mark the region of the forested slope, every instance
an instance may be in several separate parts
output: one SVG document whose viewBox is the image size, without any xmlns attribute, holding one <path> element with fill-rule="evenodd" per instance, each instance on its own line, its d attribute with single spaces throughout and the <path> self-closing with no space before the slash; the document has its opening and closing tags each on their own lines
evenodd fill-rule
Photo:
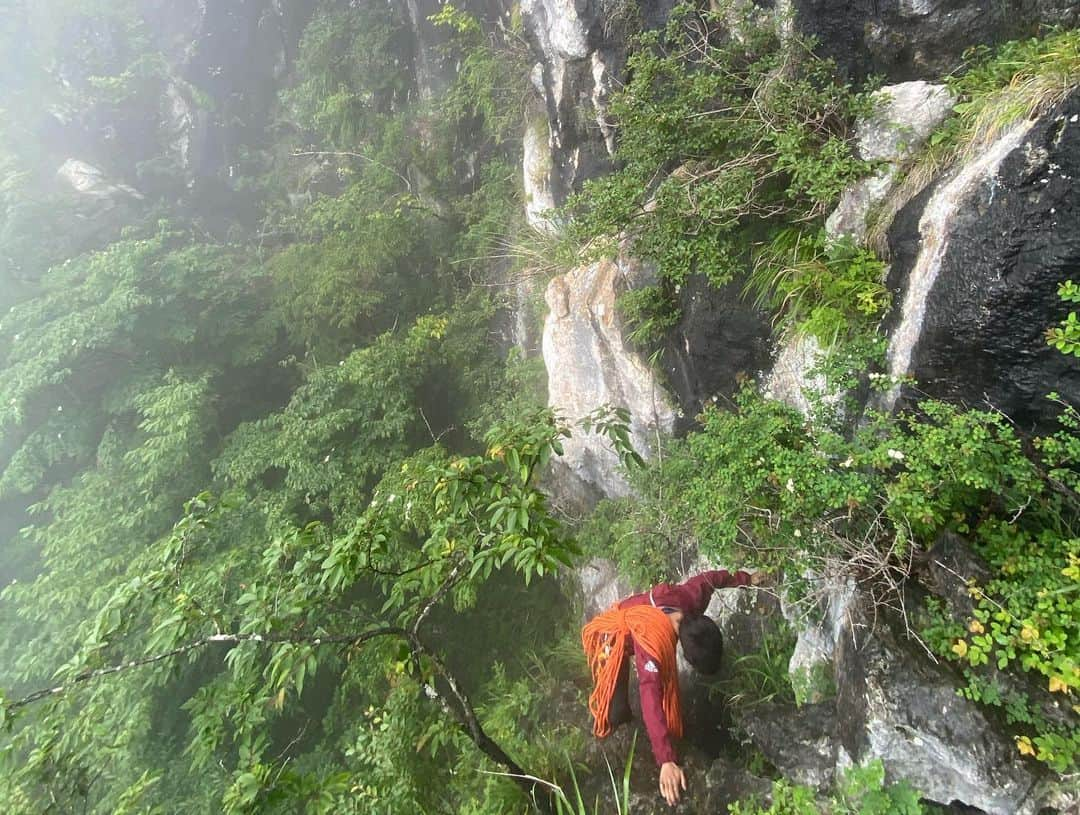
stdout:
<svg viewBox="0 0 1080 815">
<path fill-rule="evenodd" d="M 48 0 L 16 4 L 0 24 L 0 689 L 0 807 L 11 813 L 456 813 L 656 811 L 655 768 L 628 728 L 599 748 L 589 735 L 578 624 L 603 591 L 589 576 L 597 570 L 617 595 L 709 565 L 770 571 L 767 588 L 723 593 L 726 668 L 715 683 L 686 679 L 688 812 L 915 812 L 962 803 L 992 813 L 1068 807 L 1075 797 L 1080 645 L 1077 412 L 1076 238 L 1080 48 L 1074 11 L 1045 1 L 1011 15 L 883 7 L 818 42 L 830 15 L 805 3 L 785 12 L 743 4 L 382 4 L 348 0 L 191 2 Z M 930 250 L 944 284 L 910 307 Z"/>
</svg>

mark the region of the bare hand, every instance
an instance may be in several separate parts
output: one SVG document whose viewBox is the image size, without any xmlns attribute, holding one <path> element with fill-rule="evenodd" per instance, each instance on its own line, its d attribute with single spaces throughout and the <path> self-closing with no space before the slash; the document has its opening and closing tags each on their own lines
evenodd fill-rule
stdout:
<svg viewBox="0 0 1080 815">
<path fill-rule="evenodd" d="M 674 806 L 679 800 L 682 791 L 686 790 L 687 786 L 685 776 L 681 768 L 675 762 L 668 762 L 661 765 L 659 783 L 661 793 L 665 800 L 670 806 Z"/>
</svg>

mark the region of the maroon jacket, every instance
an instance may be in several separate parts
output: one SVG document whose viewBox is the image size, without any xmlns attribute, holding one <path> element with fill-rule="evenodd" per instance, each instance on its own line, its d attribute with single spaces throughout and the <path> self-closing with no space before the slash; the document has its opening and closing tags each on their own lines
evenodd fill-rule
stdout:
<svg viewBox="0 0 1080 815">
<path fill-rule="evenodd" d="M 645 604 L 678 609 L 688 616 L 704 615 L 714 589 L 744 586 L 750 584 L 750 574 L 740 571 L 732 574 L 725 570 L 714 570 L 702 573 L 678 585 L 663 583 L 653 587 L 650 591 L 629 597 L 619 602 L 619 609 Z M 642 715 L 657 765 L 676 761 L 676 755 L 668 729 L 662 705 L 663 691 L 654 657 L 635 644 L 635 664 L 638 676 Z"/>
</svg>

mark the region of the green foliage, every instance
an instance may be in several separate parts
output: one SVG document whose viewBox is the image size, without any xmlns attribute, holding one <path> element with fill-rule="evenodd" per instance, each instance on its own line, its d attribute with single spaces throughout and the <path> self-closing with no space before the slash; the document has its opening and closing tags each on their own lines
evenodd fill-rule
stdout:
<svg viewBox="0 0 1080 815">
<path fill-rule="evenodd" d="M 1075 356 L 1080 356 L 1080 323 L 1074 310 L 1058 325 L 1047 330 L 1047 343 L 1063 353 Z M 1080 287 L 1070 280 L 1060 285 L 1058 292 L 1060 298 L 1067 303 L 1080 303 Z"/>
<path fill-rule="evenodd" d="M 827 800 L 819 799 L 813 788 L 780 780 L 774 782 L 770 805 L 766 807 L 753 801 L 734 803 L 729 810 L 732 815 L 921 815 L 925 811 L 920 803 L 918 794 L 905 782 L 886 784 L 883 766 L 879 760 L 863 766 L 853 766 L 846 770 L 836 789 Z"/>
<path fill-rule="evenodd" d="M 1080 68 L 1080 31 L 1051 29 L 1046 35 L 1008 42 L 996 47 L 981 45 L 973 47 L 964 54 L 964 68 L 949 80 L 949 87 L 959 100 L 954 107 L 955 114 L 931 139 L 931 146 L 964 150 L 1004 130 L 1007 126 L 1048 108 L 1064 97 L 1077 82 L 1076 76 Z"/>
<path fill-rule="evenodd" d="M 657 345 L 678 322 L 679 316 L 677 308 L 671 297 L 664 291 L 663 287 L 654 285 L 629 290 L 618 297 L 617 306 L 620 312 L 630 329 L 628 337 L 636 345 L 647 348 Z"/>
<path fill-rule="evenodd" d="M 769 244 L 755 253 L 754 266 L 746 285 L 746 290 L 755 294 L 758 306 L 768 306 L 781 324 L 812 335 L 824 346 L 830 346 L 854 333 L 872 331 L 890 304 L 891 296 L 884 284 L 885 266 L 873 253 L 856 245 L 849 238 L 831 242 L 823 230 L 815 235 L 808 235 L 798 229 L 782 229 Z"/>
<path fill-rule="evenodd" d="M 938 612 L 924 636 L 935 651 L 966 666 L 972 699 L 1003 705 L 1006 693 L 988 694 L 978 689 L 997 671 L 1036 678 L 1050 694 L 1010 703 L 1019 747 L 1057 769 L 1070 769 L 1076 761 L 1076 712 L 1050 713 L 1054 695 L 1074 693 L 1080 678 L 1080 607 L 1076 603 L 1078 506 L 1075 491 L 1080 416 L 1065 406 L 1060 431 L 1025 444 L 1007 419 L 994 412 L 967 410 L 927 399 L 917 412 L 896 417 L 871 415 L 851 432 L 827 421 L 809 421 L 797 411 L 748 391 L 738 397 L 735 411 L 708 409 L 700 416 L 701 430 L 672 446 L 641 476 L 641 500 L 605 504 L 583 533 L 598 535 L 597 547 L 642 570 L 695 545 L 709 559 L 731 565 L 771 566 L 786 573 L 789 597 L 801 596 L 807 571 L 833 575 L 850 574 L 886 594 L 895 590 L 879 575 L 908 572 L 913 554 L 929 547 L 945 531 L 970 538 L 995 575 L 986 586 L 972 586 L 977 610 L 967 634 Z M 761 652 L 755 672 L 771 677 L 769 652 Z M 760 693 L 773 693 L 763 681 Z"/>
<path fill-rule="evenodd" d="M 454 33 L 454 47 L 462 55 L 454 82 L 440 104 L 441 113 L 452 123 L 459 125 L 470 120 L 479 121 L 485 133 L 496 142 L 503 142 L 518 135 L 524 118 L 528 74 L 532 63 L 520 16 L 513 19 L 511 28 L 500 27 L 493 31 L 485 31 L 478 18 L 446 2 L 440 10 L 429 18 L 435 25 L 450 28 Z"/>
<path fill-rule="evenodd" d="M 832 665 L 824 662 L 818 662 L 807 668 L 802 668 L 790 675 L 790 680 L 796 704 L 800 706 L 809 703 L 814 703 L 835 697 L 836 691 Z"/>
<path fill-rule="evenodd" d="M 408 53 L 410 36 L 406 23 L 388 6 L 323 2 L 304 31 L 295 70 L 300 81 L 282 94 L 282 101 L 289 112 L 300 124 L 339 149 L 348 149 L 370 142 L 384 127 L 382 118 L 397 112 L 406 99 L 409 87 L 396 55 Z"/>
<path fill-rule="evenodd" d="M 633 585 L 648 586 L 659 582 L 674 572 L 683 556 L 692 556 L 693 535 L 683 492 L 686 482 L 693 477 L 696 465 L 686 452 L 685 441 L 666 441 L 660 455 L 661 466 L 652 465 L 627 472 L 637 494 L 631 497 L 601 501 L 580 527 L 577 537 L 585 543 L 587 554 L 614 559 L 620 571 Z"/>
<path fill-rule="evenodd" d="M 571 797 L 563 787 L 556 787 L 554 791 L 555 811 L 556 815 L 598 815 L 613 812 L 617 815 L 631 815 L 630 779 L 636 745 L 636 735 L 635 735 L 620 779 L 616 779 L 614 771 L 610 764 L 607 765 L 608 776 L 613 796 L 614 811 L 607 804 L 602 810 L 598 796 L 590 809 L 583 798 L 576 774 L 571 766 L 571 782 L 573 797 Z"/>
<path fill-rule="evenodd" d="M 76 772 L 84 752 L 103 738 L 102 727 L 131 736 L 109 748 L 114 756 L 131 758 L 148 749 L 140 740 L 151 735 L 152 697 L 203 676 L 187 703 L 192 772 L 223 772 L 221 805 L 226 812 L 292 811 L 300 800 L 313 811 L 400 812 L 402 806 L 432 807 L 438 794 L 427 781 L 451 755 L 472 750 L 467 732 L 447 727 L 448 708 L 432 705 L 419 690 L 436 687 L 458 706 L 443 663 L 415 643 L 422 624 L 447 626 L 446 599 L 458 615 L 475 606 L 489 580 L 504 566 L 530 581 L 568 563 L 574 549 L 548 514 L 532 476 L 568 432 L 548 415 L 493 429 L 484 456 L 451 456 L 437 447 L 415 455 L 381 482 L 365 512 L 340 536 L 317 522 L 298 527 L 283 522 L 263 549 L 235 548 L 235 536 L 252 521 L 250 503 L 199 496 L 172 533 L 134 556 L 126 577 L 107 586 L 97 615 L 79 639 L 78 651 L 58 672 L 54 682 L 72 682 L 87 669 L 124 661 L 124 655 L 165 653 L 225 632 L 236 645 L 187 669 L 168 660 L 76 694 L 58 697 L 45 714 L 63 722 L 78 708 L 84 715 L 64 728 L 55 743 L 43 742 L 42 722 L 16 730 L 14 756 L 40 754 Z M 360 789 L 322 768 L 279 755 L 270 736 L 277 727 L 293 728 L 311 709 L 310 686 L 329 682 L 336 688 L 334 705 L 369 705 L 365 720 L 331 709 L 322 727 L 324 738 L 348 738 L 344 755 L 366 780 Z M 41 764 L 14 762 L 11 779 L 25 794 Z M 381 623 L 390 627 L 378 637 L 404 638 L 405 650 L 382 643 L 358 647 Z M 123 683 L 142 702 L 131 708 L 113 708 L 108 701 Z M 124 788 L 122 763 L 105 777 L 113 790 Z M 326 646 L 353 638 L 355 642 L 344 654 Z M 496 672 L 496 687 L 511 682 L 506 673 Z M 444 642 L 439 651 L 453 651 L 460 639 Z M 319 760 L 336 764 L 333 752 Z M 475 668 L 465 675 L 480 682 Z M 469 782 L 459 792 L 471 796 Z"/>
<path fill-rule="evenodd" d="M 579 242 L 603 253 L 624 229 L 631 238 L 635 255 L 657 261 L 661 278 L 677 284 L 693 273 L 705 274 L 717 286 L 742 273 L 748 244 L 767 236 L 776 224 L 811 219 L 822 213 L 867 166 L 852 155 L 847 130 L 854 114 L 867 106 L 866 98 L 852 94 L 837 78 L 832 65 L 813 56 L 812 44 L 792 34 L 781 41 L 775 28 L 756 19 L 752 7 L 730 4 L 705 12 L 685 4 L 676 8 L 666 28 L 641 34 L 628 61 L 628 82 L 612 96 L 609 110 L 618 127 L 617 158 L 620 170 L 590 182 L 565 207 L 572 220 L 567 229 Z"/>
<path fill-rule="evenodd" d="M 801 703 L 799 690 L 793 686 L 793 679 L 788 670 L 796 641 L 795 632 L 782 621 L 774 621 L 764 630 L 760 647 L 753 651 L 738 656 L 731 661 L 729 676 L 712 684 L 709 690 L 727 698 L 731 710 L 738 711 L 739 718 L 753 716 L 754 708 L 762 704 L 775 702 L 779 704 Z"/>
<path fill-rule="evenodd" d="M 463 32 L 453 57 L 463 68 L 444 101 L 420 103 L 403 54 L 412 49 L 410 29 L 394 10 L 328 0 L 317 5 L 270 129 L 242 110 L 252 93 L 221 98 L 176 79 L 130 2 L 48 2 L 4 16 L 0 36 L 12 72 L 0 76 L 5 114 L 0 140 L 0 492 L 4 554 L 0 614 L 0 808 L 7 812 L 503 813 L 528 806 L 491 744 L 552 778 L 581 740 L 543 713 L 546 692 L 531 661 L 566 626 L 565 603 L 550 575 L 573 559 L 577 547 L 551 515 L 533 476 L 570 429 L 543 410 L 542 383 L 526 361 L 506 365 L 490 331 L 495 305 L 471 286 L 490 266 L 486 252 L 515 228 L 518 162 L 507 138 L 519 122 L 526 75 L 519 31 Z M 190 187 L 175 167 L 173 133 L 136 155 L 102 157 L 108 175 L 132 179 L 149 198 L 107 208 L 51 187 L 57 162 L 31 130 L 44 105 L 91 121 L 144 122 L 158 111 L 166 83 L 223 120 L 237 139 L 224 215 L 203 213 L 212 184 Z M 627 457 L 624 419 L 604 412 L 590 420 Z M 72 20 L 78 47 L 58 54 L 58 20 Z M 65 691 L 23 705 L 24 695 L 45 684 Z M 130 221 L 145 209 L 164 219 L 157 228 Z M 155 174 L 169 181 L 150 191 L 141 184 Z M 240 224 L 228 210 L 244 201 Z"/>
<path fill-rule="evenodd" d="M 308 349 L 316 359 L 335 359 L 360 340 L 367 340 L 389 329 L 395 321 L 406 321 L 437 300 L 445 271 L 437 259 L 437 246 L 450 238 L 436 215 L 406 191 L 401 191 L 398 179 L 382 179 L 378 168 L 364 171 L 353 185 L 339 197 L 319 197 L 295 220 L 299 240 L 272 257 L 267 266 L 275 281 L 275 316 L 283 323 L 290 339 Z"/>
</svg>

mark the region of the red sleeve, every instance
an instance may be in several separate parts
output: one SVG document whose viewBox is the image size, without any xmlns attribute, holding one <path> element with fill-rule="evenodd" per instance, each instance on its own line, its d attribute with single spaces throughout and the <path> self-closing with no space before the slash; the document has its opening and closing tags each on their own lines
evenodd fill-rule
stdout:
<svg viewBox="0 0 1080 815">
<path fill-rule="evenodd" d="M 714 589 L 727 588 L 749 585 L 751 578 L 750 574 L 739 570 L 733 574 L 721 569 L 708 571 L 695 576 L 672 589 L 681 595 L 685 603 L 684 611 L 692 615 L 703 615 L 708 606 Z"/>
<path fill-rule="evenodd" d="M 663 689 L 656 660 L 639 647 L 635 646 L 635 661 L 638 677 L 642 716 L 649 738 L 654 757 L 658 765 L 677 761 L 676 754 L 667 725 L 666 718 L 663 711 Z"/>
</svg>

